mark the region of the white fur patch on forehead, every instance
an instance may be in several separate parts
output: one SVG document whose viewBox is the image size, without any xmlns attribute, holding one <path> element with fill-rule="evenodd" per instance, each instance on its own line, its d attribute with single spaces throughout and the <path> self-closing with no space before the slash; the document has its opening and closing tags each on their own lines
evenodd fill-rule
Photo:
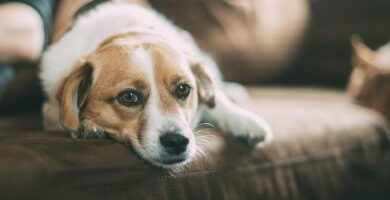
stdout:
<svg viewBox="0 0 390 200">
<path fill-rule="evenodd" d="M 145 69 L 148 74 L 153 74 L 153 59 L 150 51 L 141 46 L 134 48 L 133 53 L 132 51 L 132 56 L 131 58 L 135 65 L 138 67 Z"/>
<path fill-rule="evenodd" d="M 147 79 L 148 79 L 150 86 L 150 92 L 148 100 L 146 106 L 145 110 L 148 122 L 146 128 L 147 133 L 145 136 L 145 141 L 147 141 L 146 145 L 150 148 L 145 149 L 146 154 L 152 155 L 156 155 L 159 151 L 158 147 L 160 146 L 159 139 L 159 134 L 158 127 L 162 125 L 158 123 L 161 122 L 162 115 L 158 108 L 158 99 L 159 101 L 157 87 L 154 75 L 154 62 L 152 54 L 149 49 L 140 46 L 135 48 L 134 47 L 131 58 L 133 63 L 140 69 L 144 70 Z"/>
<path fill-rule="evenodd" d="M 151 107 L 149 106 L 155 107 L 149 114 L 156 111 L 157 110 L 157 106 L 156 101 L 158 100 L 157 87 L 154 75 L 154 62 L 152 54 L 149 49 L 147 49 L 141 46 L 139 46 L 134 48 L 132 54 L 131 58 L 133 63 L 139 68 L 143 70 L 144 70 L 146 76 L 149 82 L 151 88 L 150 91 L 150 99 L 147 107 Z"/>
</svg>

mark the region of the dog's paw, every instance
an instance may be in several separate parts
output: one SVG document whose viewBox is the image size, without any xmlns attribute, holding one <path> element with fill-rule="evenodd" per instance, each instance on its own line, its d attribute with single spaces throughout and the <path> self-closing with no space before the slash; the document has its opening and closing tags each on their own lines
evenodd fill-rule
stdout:
<svg viewBox="0 0 390 200">
<path fill-rule="evenodd" d="M 85 119 L 81 122 L 79 130 L 76 132 L 72 132 L 71 134 L 72 138 L 81 139 L 81 138 L 85 139 L 90 138 L 98 138 L 102 139 L 106 137 L 106 134 L 103 128 L 98 125 L 92 121 L 88 119 Z"/>
<path fill-rule="evenodd" d="M 269 143 L 272 139 L 272 131 L 269 125 L 263 120 L 259 117 L 251 113 L 244 113 L 246 114 L 239 115 L 230 120 L 229 127 L 229 131 L 236 137 L 240 140 L 250 145 L 255 145 L 259 144 L 263 145 Z"/>
<path fill-rule="evenodd" d="M 45 130 L 50 131 L 63 131 L 64 129 L 59 120 L 59 109 L 58 105 L 55 104 L 48 101 L 46 101 L 43 105 L 42 109 L 43 119 L 43 126 Z"/>
</svg>

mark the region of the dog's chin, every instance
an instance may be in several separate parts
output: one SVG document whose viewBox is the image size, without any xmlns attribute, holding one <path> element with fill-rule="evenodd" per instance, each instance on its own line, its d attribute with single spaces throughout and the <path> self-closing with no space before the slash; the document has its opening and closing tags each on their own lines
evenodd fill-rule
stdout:
<svg viewBox="0 0 390 200">
<path fill-rule="evenodd" d="M 150 160 L 150 163 L 158 167 L 170 169 L 172 168 L 176 168 L 185 165 L 188 161 L 189 163 L 190 158 L 169 158 L 165 159 L 156 159 Z"/>
<path fill-rule="evenodd" d="M 165 168 L 168 169 L 177 168 L 183 166 L 189 162 L 191 160 L 192 156 L 188 155 L 172 156 L 160 156 L 148 159 L 144 159 L 153 165 L 157 167 Z"/>
<path fill-rule="evenodd" d="M 169 169 L 180 167 L 184 165 L 190 161 L 192 157 L 193 156 L 191 152 L 176 156 L 170 156 L 163 153 L 163 154 L 153 156 L 151 155 L 145 154 L 144 151 L 138 149 L 132 148 L 130 149 L 143 160 L 157 167 Z M 131 146 L 128 142 L 127 145 Z"/>
<path fill-rule="evenodd" d="M 148 162 L 154 166 L 167 169 L 178 168 L 183 166 L 189 163 L 195 155 L 195 149 L 193 145 L 189 145 L 188 149 L 184 152 L 182 153 L 177 155 L 171 154 L 167 152 L 162 148 L 153 154 L 147 153 L 151 151 L 146 151 L 142 148 L 138 149 L 134 149 L 140 157 L 147 162 Z"/>
</svg>

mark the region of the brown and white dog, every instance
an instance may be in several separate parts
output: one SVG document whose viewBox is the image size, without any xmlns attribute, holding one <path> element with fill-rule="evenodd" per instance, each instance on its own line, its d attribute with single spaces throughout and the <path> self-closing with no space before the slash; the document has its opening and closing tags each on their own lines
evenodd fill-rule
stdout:
<svg viewBox="0 0 390 200">
<path fill-rule="evenodd" d="M 215 62 L 199 49 L 188 33 L 176 27 L 165 18 L 151 9 L 128 3 L 112 2 L 104 2 L 86 13 L 78 16 L 72 28 L 58 41 L 50 46 L 43 56 L 40 76 L 47 98 L 43 107 L 44 125 L 47 130 L 66 130 L 75 138 L 106 137 L 107 135 L 123 143 L 131 144 L 135 151 L 144 159 L 157 166 L 169 168 L 179 166 L 191 160 L 197 149 L 194 130 L 200 121 L 212 123 L 223 131 L 231 133 L 235 136 L 246 139 L 250 143 L 264 143 L 270 140 L 272 136 L 269 126 L 259 117 L 233 104 L 223 91 L 224 84 L 221 80 Z"/>
</svg>

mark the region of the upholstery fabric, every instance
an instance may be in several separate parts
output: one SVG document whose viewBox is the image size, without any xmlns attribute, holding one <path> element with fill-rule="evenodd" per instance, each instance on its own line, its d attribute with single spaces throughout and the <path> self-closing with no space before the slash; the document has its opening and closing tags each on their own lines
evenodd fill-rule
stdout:
<svg viewBox="0 0 390 200">
<path fill-rule="evenodd" d="M 0 118 L 0 199 L 167 199 L 346 199 L 390 199 L 390 149 L 388 125 L 383 118 L 373 111 L 354 105 L 342 92 L 307 88 L 252 88 L 250 92 L 254 99 L 244 105 L 263 117 L 269 122 L 274 131 L 274 142 L 259 148 L 250 148 L 228 135 L 212 131 L 196 136 L 204 154 L 180 170 L 167 170 L 156 168 L 142 161 L 128 147 L 112 140 L 73 140 L 66 133 L 42 131 L 40 115 L 35 113 L 22 115 L 8 116 Z"/>
</svg>

